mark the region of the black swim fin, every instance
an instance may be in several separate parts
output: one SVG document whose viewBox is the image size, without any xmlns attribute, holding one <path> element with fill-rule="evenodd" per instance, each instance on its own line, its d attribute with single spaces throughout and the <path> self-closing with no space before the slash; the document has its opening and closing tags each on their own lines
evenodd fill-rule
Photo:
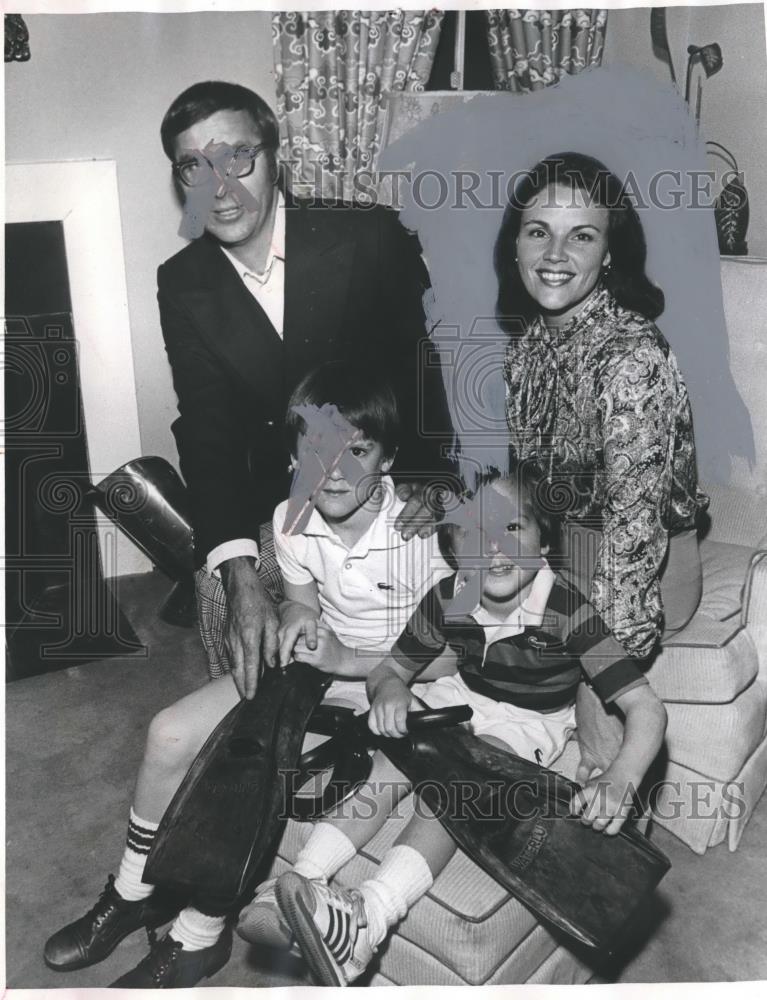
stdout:
<svg viewBox="0 0 767 1000">
<path fill-rule="evenodd" d="M 483 869 L 534 912 L 586 945 L 608 950 L 645 897 L 652 892 L 671 865 L 667 857 L 628 823 L 613 837 L 595 831 L 570 814 L 570 802 L 578 786 L 554 772 L 492 746 L 463 729 L 434 731 L 378 744 L 395 766 L 401 770 L 458 844 Z"/>
<path fill-rule="evenodd" d="M 264 671 L 255 699 L 242 701 L 230 711 L 208 739 L 163 816 L 145 867 L 144 881 L 189 889 L 226 899 L 238 897 L 273 846 L 290 812 L 297 766 L 308 721 L 333 677 L 305 664 L 292 663 L 284 671 L 276 669 Z"/>
</svg>

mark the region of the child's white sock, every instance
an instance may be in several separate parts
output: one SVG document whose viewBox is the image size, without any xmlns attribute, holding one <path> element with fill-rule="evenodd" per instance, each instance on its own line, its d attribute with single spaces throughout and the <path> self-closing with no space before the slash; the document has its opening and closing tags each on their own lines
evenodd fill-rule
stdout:
<svg viewBox="0 0 767 1000">
<path fill-rule="evenodd" d="M 226 917 L 220 916 L 209 916 L 192 907 L 186 907 L 175 919 L 170 929 L 169 934 L 174 940 L 182 944 L 184 949 L 190 951 L 201 950 L 211 946 L 216 943 L 224 929 Z"/>
<path fill-rule="evenodd" d="M 370 944 L 374 948 L 384 940 L 390 927 L 403 918 L 416 901 L 427 892 L 433 883 L 432 873 L 424 857 L 409 845 L 396 845 L 387 852 L 375 877 L 362 883 L 360 890 L 365 901 L 368 918 L 368 937 Z"/>
<path fill-rule="evenodd" d="M 155 890 L 153 885 L 141 882 L 147 858 L 158 828 L 158 824 L 141 819 L 131 807 L 130 813 L 126 846 L 115 882 L 115 889 L 124 900 L 135 901 L 147 898 Z"/>
<path fill-rule="evenodd" d="M 300 852 L 293 867 L 295 872 L 309 879 L 321 879 L 328 881 L 339 869 L 356 855 L 357 851 L 350 839 L 337 827 L 327 822 L 319 822 L 313 828 L 305 846 Z"/>
</svg>

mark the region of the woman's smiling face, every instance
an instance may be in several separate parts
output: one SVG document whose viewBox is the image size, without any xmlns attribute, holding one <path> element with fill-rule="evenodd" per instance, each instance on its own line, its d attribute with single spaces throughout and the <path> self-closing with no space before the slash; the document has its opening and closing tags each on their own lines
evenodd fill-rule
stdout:
<svg viewBox="0 0 767 1000">
<path fill-rule="evenodd" d="M 520 276 L 526 290 L 539 306 L 549 326 L 562 326 L 577 314 L 581 305 L 597 285 L 602 268 L 609 263 L 608 236 L 609 212 L 607 208 L 589 203 L 589 195 L 580 189 L 559 185 L 553 185 L 538 193 L 523 210 L 519 235 L 517 239 L 517 260 Z"/>
</svg>

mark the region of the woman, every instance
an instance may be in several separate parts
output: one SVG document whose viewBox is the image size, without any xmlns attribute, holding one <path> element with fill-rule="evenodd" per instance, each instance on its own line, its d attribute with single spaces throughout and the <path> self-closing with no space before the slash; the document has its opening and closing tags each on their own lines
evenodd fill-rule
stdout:
<svg viewBox="0 0 767 1000">
<path fill-rule="evenodd" d="M 535 455 L 553 479 L 560 483 L 570 544 L 570 570 L 630 655 L 644 658 L 652 653 L 661 637 L 679 630 L 691 617 L 700 599 L 701 575 L 694 519 L 706 500 L 698 491 L 691 412 L 686 388 L 669 345 L 652 321 L 664 310 L 664 295 L 645 275 L 646 246 L 640 220 L 619 180 L 601 163 L 582 154 L 566 153 L 545 158 L 519 181 L 505 215 L 495 249 L 499 322 L 511 335 L 504 368 L 511 445 L 521 459 Z"/>
</svg>

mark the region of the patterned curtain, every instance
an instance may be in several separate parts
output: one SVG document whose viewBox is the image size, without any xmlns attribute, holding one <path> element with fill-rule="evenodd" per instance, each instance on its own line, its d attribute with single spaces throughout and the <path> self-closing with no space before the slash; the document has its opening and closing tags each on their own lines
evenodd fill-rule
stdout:
<svg viewBox="0 0 767 1000">
<path fill-rule="evenodd" d="M 486 10 L 491 61 L 496 89 L 523 92 L 538 90 L 557 81 L 565 74 L 576 74 L 586 67 L 597 66 L 601 63 L 607 18 L 607 9 L 541 10 L 507 10 Z"/>
<path fill-rule="evenodd" d="M 383 92 L 423 90 L 428 80 L 437 46 L 443 14 L 436 11 L 293 11 L 274 14 L 272 22 L 278 111 L 281 133 L 281 155 L 291 174 L 294 191 L 350 201 L 364 200 L 365 192 L 373 189 L 372 176 L 380 149 L 383 121 L 382 98 Z"/>
<path fill-rule="evenodd" d="M 28 30 L 22 16 L 18 14 L 5 14 L 4 19 L 5 36 L 4 57 L 4 62 L 19 61 L 28 61 L 30 57 L 29 38 Z"/>
</svg>

